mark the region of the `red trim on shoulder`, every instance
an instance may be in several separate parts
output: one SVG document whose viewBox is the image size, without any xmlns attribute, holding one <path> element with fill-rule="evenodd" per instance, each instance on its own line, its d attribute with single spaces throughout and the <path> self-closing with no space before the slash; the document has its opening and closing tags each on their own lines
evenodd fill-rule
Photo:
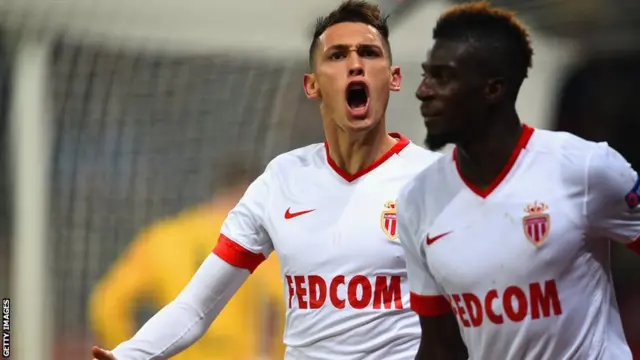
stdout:
<svg viewBox="0 0 640 360">
<path fill-rule="evenodd" d="M 628 248 L 640 255 L 640 236 L 637 238 L 632 242 L 626 245 Z"/>
<path fill-rule="evenodd" d="M 446 314 L 452 311 L 451 305 L 445 296 L 441 295 L 437 295 L 433 296 L 429 295 L 423 295 L 412 292 L 410 294 L 410 303 L 411 309 L 419 315 L 427 317 L 438 316 Z"/>
<path fill-rule="evenodd" d="M 259 253 L 258 254 L 251 252 L 229 238 L 222 234 L 220 234 L 218 242 L 212 252 L 226 262 L 233 266 L 249 270 L 252 273 L 266 258 L 263 254 Z"/>
<path fill-rule="evenodd" d="M 348 182 L 352 182 L 377 168 L 392 156 L 392 155 L 400 153 L 404 148 L 410 144 L 410 141 L 402 135 L 398 133 L 390 133 L 389 135 L 398 140 L 396 144 L 383 155 L 368 166 L 353 174 L 347 173 L 344 169 L 340 168 L 330 156 L 328 143 L 325 140 L 325 148 L 327 161 L 330 167 L 340 176 Z"/>
<path fill-rule="evenodd" d="M 476 186 L 463 176 L 458 160 L 457 153 L 457 146 L 453 152 L 453 159 L 455 163 L 458 174 L 462 180 L 469 189 L 480 197 L 485 198 L 491 194 L 500 184 L 506 177 L 513 167 L 521 152 L 527 145 L 535 129 L 523 123 L 523 128 L 518 142 L 509 159 L 499 174 L 486 188 L 482 189 Z"/>
</svg>

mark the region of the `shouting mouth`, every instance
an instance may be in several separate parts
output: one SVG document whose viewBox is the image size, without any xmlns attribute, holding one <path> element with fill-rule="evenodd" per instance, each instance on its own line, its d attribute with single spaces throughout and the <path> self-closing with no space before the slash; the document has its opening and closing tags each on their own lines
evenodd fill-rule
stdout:
<svg viewBox="0 0 640 360">
<path fill-rule="evenodd" d="M 347 87 L 346 96 L 347 107 L 351 116 L 352 117 L 361 119 L 365 118 L 368 112 L 369 102 L 369 98 L 368 87 L 365 82 L 359 81 L 354 81 L 349 83 Z"/>
</svg>

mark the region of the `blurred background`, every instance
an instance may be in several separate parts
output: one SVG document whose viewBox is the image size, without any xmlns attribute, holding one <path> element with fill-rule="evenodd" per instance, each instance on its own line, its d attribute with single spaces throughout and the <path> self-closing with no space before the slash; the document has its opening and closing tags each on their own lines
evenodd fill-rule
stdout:
<svg viewBox="0 0 640 360">
<path fill-rule="evenodd" d="M 128 337 L 153 313 L 176 295 L 214 245 L 220 222 L 251 179 L 278 153 L 324 139 L 316 104 L 305 99 L 301 86 L 314 19 L 339 4 L 339 0 L 274 0 L 252 1 L 210 0 L 116 0 L 97 2 L 82 0 L 0 0 L 0 269 L 0 295 L 13 298 L 12 359 L 87 359 L 91 343 L 111 347 Z M 519 97 L 518 108 L 524 121 L 537 127 L 569 131 L 591 140 L 607 141 L 640 170 L 640 110 L 634 89 L 640 81 L 640 2 L 633 0 L 497 0 L 492 3 L 515 10 L 531 27 L 535 52 L 534 66 Z M 230 308 L 216 330 L 181 359 L 276 359 L 281 354 L 282 296 L 277 261 L 273 256 Z M 387 116 L 390 130 L 401 132 L 421 145 L 425 133 L 413 93 L 420 79 L 420 65 L 432 43 L 431 29 L 440 12 L 455 3 L 439 1 L 377 0 L 391 17 L 393 60 L 404 69 L 403 91 L 392 96 Z M 640 259 L 614 244 L 612 264 L 627 337 L 640 360 Z"/>
</svg>

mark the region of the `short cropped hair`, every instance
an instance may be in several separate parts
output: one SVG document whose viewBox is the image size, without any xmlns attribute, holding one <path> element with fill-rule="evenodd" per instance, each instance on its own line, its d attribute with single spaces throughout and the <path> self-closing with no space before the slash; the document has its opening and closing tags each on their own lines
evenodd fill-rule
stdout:
<svg viewBox="0 0 640 360">
<path fill-rule="evenodd" d="M 351 22 L 362 23 L 371 26 L 377 30 L 381 36 L 390 60 L 391 60 L 391 52 L 389 40 L 389 28 L 387 23 L 388 17 L 382 14 L 378 6 L 361 0 L 347 0 L 341 4 L 338 8 L 329 13 L 328 15 L 318 18 L 314 27 L 313 38 L 309 50 L 309 66 L 313 70 L 315 62 L 315 52 L 318 41 L 321 35 L 330 27 L 340 23 Z"/>
<path fill-rule="evenodd" d="M 529 33 L 525 27 L 516 17 L 514 13 L 503 9 L 492 7 L 488 1 L 478 1 L 459 5 L 454 7 L 441 15 L 433 31 L 433 39 L 468 41 L 481 46 L 483 51 L 488 52 L 487 56 L 496 56 L 500 57 L 511 73 L 521 83 L 528 75 L 528 69 L 532 67 L 533 50 L 531 45 Z"/>
</svg>

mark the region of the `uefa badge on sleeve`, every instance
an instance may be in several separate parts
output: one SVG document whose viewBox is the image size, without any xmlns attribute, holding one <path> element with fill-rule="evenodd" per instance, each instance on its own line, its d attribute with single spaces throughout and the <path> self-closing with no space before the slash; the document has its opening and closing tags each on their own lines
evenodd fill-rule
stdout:
<svg viewBox="0 0 640 360">
<path fill-rule="evenodd" d="M 546 212 L 548 208 L 547 204 L 535 202 L 532 204 L 528 204 L 524 210 L 528 215 L 523 217 L 523 224 L 525 235 L 532 244 L 537 247 L 541 246 L 549 235 L 550 227 L 550 216 Z"/>
<path fill-rule="evenodd" d="M 632 189 L 627 193 L 625 197 L 625 201 L 629 209 L 632 210 L 636 209 L 640 203 L 640 177 L 638 177 Z"/>
<path fill-rule="evenodd" d="M 399 242 L 397 230 L 396 202 L 392 201 L 387 201 L 384 205 L 384 209 L 381 215 L 381 226 L 382 230 L 389 240 L 390 241 L 398 243 Z"/>
</svg>

